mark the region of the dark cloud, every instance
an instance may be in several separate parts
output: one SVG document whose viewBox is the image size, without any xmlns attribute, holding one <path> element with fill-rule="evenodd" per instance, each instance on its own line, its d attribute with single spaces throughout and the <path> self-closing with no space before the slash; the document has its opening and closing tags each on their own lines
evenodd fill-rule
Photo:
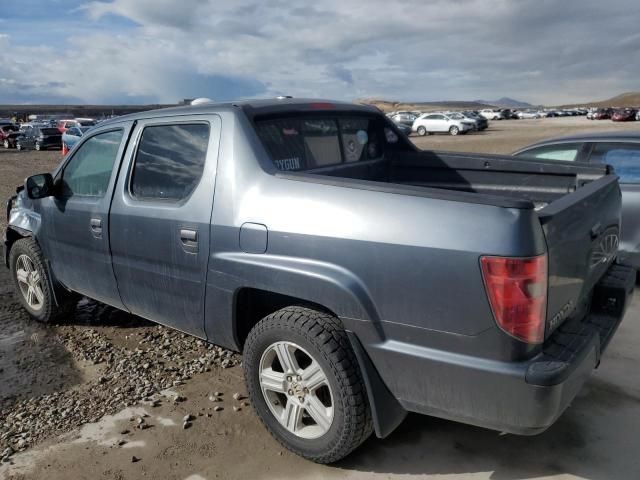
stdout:
<svg viewBox="0 0 640 480">
<path fill-rule="evenodd" d="M 210 0 L 181 0 L 179 9 L 173 0 L 113 0 L 87 3 L 73 16 L 91 20 L 92 34 L 67 40 L 69 48 L 61 48 L 65 41 L 44 51 L 34 50 L 33 37 L 28 47 L 0 37 L 0 77 L 39 86 L 38 94 L 76 97 L 91 101 L 106 99 L 170 101 L 192 96 L 209 96 L 220 100 L 237 97 L 286 94 L 351 99 L 363 96 L 379 96 L 392 99 L 419 100 L 491 98 L 510 96 L 537 103 L 559 103 L 603 98 L 638 88 L 640 45 L 637 23 L 640 5 L 636 0 L 453 0 L 359 1 L 326 0 L 307 5 L 286 0 L 221 2 Z M 43 60 L 33 67 L 24 60 L 36 52 Z M 52 18 L 60 12 L 47 9 L 45 0 L 41 6 Z M 19 92 L 27 97 L 28 88 Z"/>
</svg>

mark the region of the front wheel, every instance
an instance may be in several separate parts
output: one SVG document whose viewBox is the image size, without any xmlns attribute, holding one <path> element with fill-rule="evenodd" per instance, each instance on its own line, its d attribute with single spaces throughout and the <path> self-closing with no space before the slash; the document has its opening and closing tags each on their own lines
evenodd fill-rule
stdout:
<svg viewBox="0 0 640 480">
<path fill-rule="evenodd" d="M 9 149 L 10 147 L 9 142 L 8 140 L 4 140 L 3 145 L 5 149 Z"/>
<path fill-rule="evenodd" d="M 456 126 L 451 126 L 449 130 L 450 135 L 455 136 L 459 134 L 459 128 Z"/>
<path fill-rule="evenodd" d="M 417 132 L 419 136 L 424 136 L 428 134 L 428 132 L 424 126 L 420 126 L 417 128 Z"/>
<path fill-rule="evenodd" d="M 41 322 L 49 322 L 69 312 L 74 305 L 77 299 L 76 295 L 62 290 L 56 291 L 57 305 L 54 299 L 53 284 L 51 280 L 41 251 L 37 243 L 32 238 L 25 238 L 15 242 L 11 248 L 9 258 L 12 279 L 13 279 L 16 293 L 22 305 L 32 317 Z"/>
<path fill-rule="evenodd" d="M 36 151 L 40 151 L 41 150 L 41 146 L 40 143 L 36 142 L 35 145 L 35 149 Z"/>
<path fill-rule="evenodd" d="M 303 307 L 285 307 L 264 318 L 250 332 L 245 345 L 243 364 L 250 397 L 258 415 L 268 430 L 284 447 L 301 456 L 319 463 L 330 463 L 342 459 L 368 438 L 372 431 L 372 421 L 365 388 L 358 364 L 345 332 L 337 319 L 329 314 Z"/>
<path fill-rule="evenodd" d="M 22 145 L 19 143 L 16 144 L 16 148 L 18 151 L 22 150 L 23 146 L 22 148 Z"/>
</svg>

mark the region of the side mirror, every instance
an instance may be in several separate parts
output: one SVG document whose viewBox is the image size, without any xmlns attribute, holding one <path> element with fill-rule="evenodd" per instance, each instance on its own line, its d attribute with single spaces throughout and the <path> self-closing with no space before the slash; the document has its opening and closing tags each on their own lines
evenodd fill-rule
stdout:
<svg viewBox="0 0 640 480">
<path fill-rule="evenodd" d="M 44 174 L 39 174 L 28 177 L 25 182 L 25 188 L 27 195 L 30 199 L 38 199 L 54 195 L 54 184 L 52 175 L 49 173 Z"/>
</svg>

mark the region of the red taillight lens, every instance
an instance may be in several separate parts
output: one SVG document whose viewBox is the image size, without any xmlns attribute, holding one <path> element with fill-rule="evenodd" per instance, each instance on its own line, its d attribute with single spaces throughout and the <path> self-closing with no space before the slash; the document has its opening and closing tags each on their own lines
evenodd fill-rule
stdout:
<svg viewBox="0 0 640 480">
<path fill-rule="evenodd" d="M 537 257 L 523 258 L 517 258 L 486 256 L 480 258 L 482 272 L 489 300 L 496 322 L 507 333 L 518 339 L 528 343 L 541 343 L 544 339 L 548 274 L 547 276 L 547 255 L 542 255 Z"/>
</svg>

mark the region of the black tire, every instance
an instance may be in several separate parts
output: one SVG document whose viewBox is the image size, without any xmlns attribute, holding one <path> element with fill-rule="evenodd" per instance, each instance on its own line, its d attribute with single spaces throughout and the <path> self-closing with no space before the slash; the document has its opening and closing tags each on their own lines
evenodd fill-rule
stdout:
<svg viewBox="0 0 640 480">
<path fill-rule="evenodd" d="M 11 247 L 9 255 L 9 263 L 11 274 L 15 289 L 16 296 L 22 305 L 33 318 L 39 322 L 48 323 L 70 314 L 73 310 L 79 298 L 77 294 L 69 292 L 61 288 L 56 288 L 54 300 L 53 284 L 45 261 L 39 246 L 32 238 L 25 238 L 16 241 Z M 28 303 L 20 288 L 17 277 L 17 264 L 18 258 L 22 255 L 27 255 L 31 260 L 41 279 L 40 285 L 43 296 L 42 308 L 37 309 L 32 308 Z M 57 306 L 55 298 L 58 302 Z"/>
<path fill-rule="evenodd" d="M 424 136 L 428 135 L 428 132 L 424 126 L 420 126 L 417 128 L 417 132 L 419 136 Z"/>
<path fill-rule="evenodd" d="M 338 319 L 329 314 L 300 306 L 290 306 L 275 312 L 261 320 L 250 332 L 245 344 L 243 364 L 250 398 L 259 417 L 269 432 L 286 448 L 298 455 L 318 463 L 333 463 L 345 457 L 367 439 L 373 430 L 366 390 L 358 364 L 346 334 Z M 306 350 L 320 365 L 326 374 L 333 396 L 334 418 L 327 432 L 318 438 L 310 439 L 301 438 L 288 430 L 279 422 L 271 411 L 262 392 L 259 378 L 261 358 L 266 349 L 276 341 L 294 342 Z"/>
</svg>

